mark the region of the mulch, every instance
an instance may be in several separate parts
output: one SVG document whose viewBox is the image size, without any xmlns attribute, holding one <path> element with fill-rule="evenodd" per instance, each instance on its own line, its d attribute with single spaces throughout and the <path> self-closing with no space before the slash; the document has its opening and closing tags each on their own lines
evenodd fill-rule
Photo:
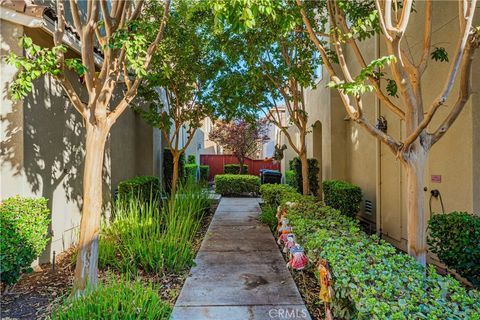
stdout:
<svg viewBox="0 0 480 320">
<path fill-rule="evenodd" d="M 302 271 L 297 271 L 289 269 L 300 293 L 311 316 L 312 320 L 321 320 L 325 319 L 325 316 L 323 304 L 319 299 L 320 287 L 319 281 L 316 277 L 314 271 L 315 271 L 315 267 L 311 261 L 308 266 Z M 279 245 L 279 248 L 286 262 L 288 262 L 286 254 L 282 251 L 283 247 Z M 274 235 L 276 239 L 278 238 Z"/>
<path fill-rule="evenodd" d="M 52 264 L 43 264 L 36 267 L 32 273 L 23 275 L 19 282 L 7 291 L 1 295 L 0 304 L 0 319 L 9 320 L 17 319 L 21 320 L 42 319 L 46 319 L 51 312 L 52 308 L 62 299 L 70 294 L 71 287 L 73 282 L 74 268 L 74 263 L 72 263 L 72 256 L 75 249 L 71 249 L 57 256 L 55 266 L 55 271 L 52 271 Z M 146 282 L 155 283 L 159 288 L 159 294 L 162 300 L 170 302 L 173 307 L 189 271 L 188 269 L 178 273 L 150 274 L 142 274 L 138 277 Z M 205 235 L 211 220 L 218 204 L 213 204 L 203 218 L 201 227 L 199 229 L 195 238 L 194 248 L 196 253 L 197 252 Z M 101 279 L 107 277 L 106 272 L 100 270 L 99 277 Z"/>
</svg>

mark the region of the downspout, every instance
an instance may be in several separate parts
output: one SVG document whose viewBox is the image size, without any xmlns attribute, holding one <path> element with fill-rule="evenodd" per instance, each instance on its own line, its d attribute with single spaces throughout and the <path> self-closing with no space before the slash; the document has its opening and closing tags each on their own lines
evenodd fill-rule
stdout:
<svg viewBox="0 0 480 320">
<path fill-rule="evenodd" d="M 381 182 L 382 184 L 381 177 L 381 143 L 379 139 L 376 139 L 376 203 L 375 207 L 376 211 L 376 217 L 375 222 L 377 235 L 381 236 L 382 232 L 381 204 L 382 199 L 381 196 Z M 380 109 L 380 99 L 375 95 L 375 115 L 377 119 L 381 116 Z M 380 37 L 378 34 L 376 37 L 376 58 L 380 58 Z"/>
</svg>

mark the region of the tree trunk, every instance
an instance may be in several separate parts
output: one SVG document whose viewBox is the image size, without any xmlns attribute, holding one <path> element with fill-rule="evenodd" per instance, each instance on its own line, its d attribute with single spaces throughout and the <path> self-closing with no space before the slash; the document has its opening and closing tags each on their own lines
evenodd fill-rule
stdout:
<svg viewBox="0 0 480 320">
<path fill-rule="evenodd" d="M 83 185 L 83 205 L 80 229 L 80 237 L 78 245 L 78 249 L 73 289 L 76 296 L 81 295 L 88 289 L 95 287 L 98 281 L 98 239 L 103 199 L 103 191 L 102 187 L 103 181 L 102 173 L 103 169 L 104 153 L 105 143 L 108 135 L 109 129 L 106 124 L 98 124 L 96 125 L 86 124 L 86 146 Z"/>
<path fill-rule="evenodd" d="M 302 182 L 303 195 L 310 195 L 309 184 L 308 165 L 307 156 L 306 152 L 302 152 L 299 157 L 301 162 Z"/>
<path fill-rule="evenodd" d="M 175 196 L 177 187 L 177 183 L 179 174 L 178 175 L 179 166 L 179 162 L 180 154 L 174 153 L 173 156 L 173 167 L 172 180 L 171 193 L 172 197 Z"/>
<path fill-rule="evenodd" d="M 239 158 L 238 161 L 239 159 L 239 163 L 240 167 L 239 170 L 239 174 L 244 174 L 244 158 Z"/>
<path fill-rule="evenodd" d="M 416 143 L 414 151 L 410 151 L 405 162 L 403 162 L 407 178 L 407 215 L 408 227 L 407 231 L 408 249 L 408 253 L 415 258 L 422 265 L 426 265 L 426 253 L 427 249 L 426 238 L 426 222 L 425 208 L 424 173 L 427 157 L 427 151 L 422 148 L 419 143 Z"/>
</svg>

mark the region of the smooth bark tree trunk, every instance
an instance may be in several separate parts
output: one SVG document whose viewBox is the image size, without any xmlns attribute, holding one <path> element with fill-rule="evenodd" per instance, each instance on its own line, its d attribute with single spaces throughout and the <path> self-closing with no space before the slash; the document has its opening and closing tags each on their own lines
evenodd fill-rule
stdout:
<svg viewBox="0 0 480 320">
<path fill-rule="evenodd" d="M 174 155 L 173 153 L 173 166 L 172 181 L 171 192 L 172 198 L 176 193 L 177 185 L 179 173 L 178 171 L 179 169 L 179 161 L 180 155 L 175 153 Z"/>
<path fill-rule="evenodd" d="M 239 158 L 239 163 L 240 167 L 239 170 L 239 174 L 244 174 L 244 160 L 242 157 L 240 160 Z"/>
<path fill-rule="evenodd" d="M 107 124 L 95 124 L 97 125 L 86 124 L 86 143 L 83 184 L 83 206 L 80 227 L 80 237 L 78 245 L 78 249 L 73 289 L 76 296 L 81 295 L 88 289 L 95 287 L 98 281 L 98 240 L 103 199 L 103 192 L 102 188 L 103 182 L 103 172 L 104 150 L 106 141 L 109 131 Z"/>
<path fill-rule="evenodd" d="M 407 226 L 408 253 L 416 259 L 420 264 L 425 265 L 427 248 L 426 237 L 426 229 L 427 219 L 425 213 L 425 209 L 424 172 L 427 159 L 427 151 L 422 148 L 418 142 L 414 151 L 411 151 L 403 164 L 406 172 L 407 182 L 407 214 L 408 228 Z"/>
<path fill-rule="evenodd" d="M 310 194 L 309 185 L 308 164 L 307 156 L 306 152 L 304 152 L 300 154 L 300 155 L 302 178 L 302 183 L 303 195 L 308 195 Z"/>
</svg>

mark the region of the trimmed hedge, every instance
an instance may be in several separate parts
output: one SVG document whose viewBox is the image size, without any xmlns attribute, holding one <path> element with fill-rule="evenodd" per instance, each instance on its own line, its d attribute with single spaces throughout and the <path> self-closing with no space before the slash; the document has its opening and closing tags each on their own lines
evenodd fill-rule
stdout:
<svg viewBox="0 0 480 320">
<path fill-rule="evenodd" d="M 343 181 L 337 180 L 326 180 L 322 182 L 323 188 L 324 198 L 325 204 L 339 210 L 343 214 L 354 218 L 359 211 L 362 198 L 362 193 L 361 188 L 351 183 Z"/>
<path fill-rule="evenodd" d="M 196 164 L 196 156 L 194 155 L 188 155 L 187 160 L 187 164 Z"/>
<path fill-rule="evenodd" d="M 166 192 L 170 192 L 173 176 L 173 157 L 170 149 L 164 149 L 163 168 L 163 173 L 164 185 Z M 182 153 L 179 158 L 178 175 L 178 181 L 183 181 L 185 171 L 184 169 L 185 159 L 185 155 L 186 154 Z"/>
<path fill-rule="evenodd" d="M 309 184 L 310 194 L 311 195 L 317 196 L 319 188 L 318 175 L 320 170 L 318 166 L 318 160 L 312 158 L 307 159 L 308 167 Z M 294 159 L 290 161 L 290 169 L 294 171 L 294 178 L 291 183 L 296 187 L 299 193 L 303 193 L 303 188 L 302 167 L 301 162 L 299 157 L 295 157 Z"/>
<path fill-rule="evenodd" d="M 64 300 L 62 304 L 54 309 L 52 313 L 52 319 L 61 320 L 93 319 L 97 320 L 104 319 L 114 320 L 133 319 L 168 319 L 172 310 L 171 306 L 165 301 L 161 300 L 158 294 L 158 289 L 151 286 L 144 285 L 138 281 L 121 280 L 112 278 L 108 279 L 107 283 L 101 284 L 94 290 L 78 298 L 68 298 Z"/>
<path fill-rule="evenodd" d="M 293 170 L 286 170 L 285 173 L 285 182 L 286 184 L 295 188 L 297 187 L 297 184 L 295 180 L 295 171 Z"/>
<path fill-rule="evenodd" d="M 143 201 L 148 202 L 151 200 L 151 197 L 156 198 L 160 197 L 161 193 L 161 186 L 159 177 L 153 176 L 138 176 L 133 178 L 125 180 L 120 182 L 118 186 L 118 199 L 127 199 L 133 197 L 135 197 Z"/>
<path fill-rule="evenodd" d="M 44 198 L 24 198 L 18 196 L 5 199 L 0 205 L 0 280 L 7 285 L 13 285 L 18 281 L 22 273 L 31 271 L 31 264 L 44 249 L 49 239 L 48 228 L 50 221 L 50 211 L 48 208 L 48 200 Z"/>
<path fill-rule="evenodd" d="M 357 220 L 343 215 L 339 211 L 310 200 L 304 200 L 287 209 L 287 215 L 299 243 L 304 246 L 311 262 L 323 258 L 329 262 L 332 273 L 335 296 L 331 304 L 334 317 L 345 319 L 480 319 L 480 294 L 475 290 L 468 291 L 456 280 L 449 276 L 445 277 L 438 275 L 433 266 L 426 270 L 411 257 L 398 251 L 391 245 L 375 236 L 369 236 L 362 231 Z"/>
<path fill-rule="evenodd" d="M 477 287 L 480 287 L 480 217 L 469 214 L 465 212 L 453 212 L 446 214 L 437 214 L 431 217 L 429 221 L 429 233 L 427 241 L 430 247 L 430 251 L 437 254 L 438 258 L 449 267 L 455 270 Z"/>
<path fill-rule="evenodd" d="M 189 163 L 187 165 L 186 163 L 184 167 L 185 171 L 185 176 L 187 180 L 190 180 L 194 182 L 197 181 L 197 173 L 198 165 Z"/>
<path fill-rule="evenodd" d="M 260 182 L 260 178 L 256 176 L 252 175 L 222 174 L 224 175 L 215 175 L 215 192 L 224 195 L 237 195 L 245 193 L 251 193 L 256 194 L 259 192 Z"/>
<path fill-rule="evenodd" d="M 227 164 L 225 165 L 224 166 L 224 173 L 227 174 L 240 174 L 240 165 L 238 164 Z M 248 174 L 248 165 L 243 164 L 243 174 Z"/>
<path fill-rule="evenodd" d="M 208 182 L 209 176 L 209 165 L 200 165 L 200 181 L 203 182 Z"/>
<path fill-rule="evenodd" d="M 284 203 L 286 199 L 286 201 L 294 201 L 302 199 L 302 197 L 297 191 L 294 187 L 288 185 L 282 184 L 264 184 L 260 186 L 260 193 L 265 205 L 276 209 L 279 205 Z"/>
</svg>

